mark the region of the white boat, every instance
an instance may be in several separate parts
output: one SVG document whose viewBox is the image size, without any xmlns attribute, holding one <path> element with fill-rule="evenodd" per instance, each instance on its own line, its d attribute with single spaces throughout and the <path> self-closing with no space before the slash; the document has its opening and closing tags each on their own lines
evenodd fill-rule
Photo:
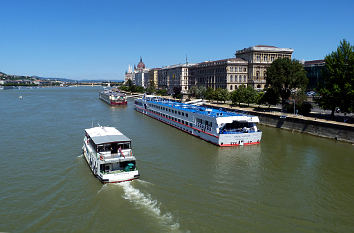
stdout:
<svg viewBox="0 0 354 233">
<path fill-rule="evenodd" d="M 127 103 L 127 99 L 126 94 L 114 91 L 109 89 L 105 89 L 99 93 L 99 99 L 100 99 L 108 104 L 113 106 L 120 105 L 126 105 Z"/>
<path fill-rule="evenodd" d="M 157 96 L 149 95 L 144 95 L 144 97 L 135 100 L 135 110 L 149 116 L 202 139 L 219 146 L 233 146 L 259 144 L 261 140 L 262 132 L 258 129 L 256 124 L 260 121 L 258 117 L 234 112 L 226 111 L 222 109 L 215 109 L 167 100 Z"/>
<path fill-rule="evenodd" d="M 139 178 L 139 173 L 136 167 L 136 159 L 133 155 L 131 144 L 131 140 L 115 128 L 113 127 L 104 127 L 100 126 L 87 129 L 85 129 L 85 135 L 83 145 L 83 155 L 94 175 L 103 183 L 114 183 L 133 180 Z"/>
</svg>

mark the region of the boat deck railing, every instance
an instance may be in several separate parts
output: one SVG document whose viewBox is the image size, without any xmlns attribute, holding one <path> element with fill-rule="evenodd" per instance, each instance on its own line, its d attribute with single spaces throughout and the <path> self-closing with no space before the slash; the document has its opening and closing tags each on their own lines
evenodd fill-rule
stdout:
<svg viewBox="0 0 354 233">
<path fill-rule="evenodd" d="M 219 133 L 222 134 L 236 134 L 251 133 L 260 132 L 260 130 L 254 131 L 256 130 L 251 130 L 245 129 L 247 130 L 241 129 L 234 129 L 230 130 L 223 130 Z"/>
<path fill-rule="evenodd" d="M 100 153 L 100 155 L 102 155 L 104 159 L 111 159 L 122 158 L 133 157 L 133 154 L 129 151 L 122 151 L 122 153 L 118 152 L 119 153 Z"/>
</svg>

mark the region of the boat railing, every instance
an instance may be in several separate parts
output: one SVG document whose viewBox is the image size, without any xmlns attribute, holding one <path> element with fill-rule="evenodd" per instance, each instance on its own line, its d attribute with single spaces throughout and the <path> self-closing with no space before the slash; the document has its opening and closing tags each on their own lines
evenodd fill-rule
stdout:
<svg viewBox="0 0 354 233">
<path fill-rule="evenodd" d="M 236 134 L 251 133 L 259 132 L 259 130 L 256 131 L 252 129 L 231 129 L 227 130 L 223 130 L 219 133 L 222 134 Z"/>
<path fill-rule="evenodd" d="M 123 151 L 116 153 L 100 153 L 100 155 L 102 155 L 104 159 L 113 159 L 117 158 L 132 157 L 133 155 L 131 151 L 132 150 L 126 150 L 128 151 Z"/>
</svg>

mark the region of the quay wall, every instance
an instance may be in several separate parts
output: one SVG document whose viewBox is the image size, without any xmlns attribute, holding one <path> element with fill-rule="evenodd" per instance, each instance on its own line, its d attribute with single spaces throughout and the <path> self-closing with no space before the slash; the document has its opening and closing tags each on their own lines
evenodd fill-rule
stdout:
<svg viewBox="0 0 354 233">
<path fill-rule="evenodd" d="M 306 133 L 318 136 L 335 139 L 335 140 L 347 142 L 354 143 L 354 127 L 340 125 L 318 121 L 289 117 L 285 118 L 281 118 L 278 116 L 270 115 L 259 113 L 251 113 L 259 116 L 260 120 L 260 124 L 289 130 L 304 133 Z"/>
<path fill-rule="evenodd" d="M 255 115 L 259 117 L 260 123 L 258 124 L 274 127 L 288 130 L 303 133 L 305 133 L 317 136 L 329 138 L 336 140 L 350 143 L 354 143 L 354 126 L 349 124 L 344 124 L 332 122 L 327 122 L 323 120 L 308 118 L 310 117 L 294 116 L 291 115 L 281 119 L 279 114 L 274 114 L 270 113 L 248 110 L 244 112 L 246 112 L 251 115 Z M 230 108 L 222 106 L 225 109 L 232 111 L 239 110 L 243 110 L 241 109 Z M 205 104 L 213 107 L 217 107 L 214 105 Z"/>
</svg>

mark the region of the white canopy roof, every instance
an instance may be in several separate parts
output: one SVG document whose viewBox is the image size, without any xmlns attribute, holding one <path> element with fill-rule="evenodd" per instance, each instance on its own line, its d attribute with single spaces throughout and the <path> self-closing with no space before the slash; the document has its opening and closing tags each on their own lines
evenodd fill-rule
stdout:
<svg viewBox="0 0 354 233">
<path fill-rule="evenodd" d="M 98 126 L 100 127 L 88 128 L 90 129 L 85 129 L 86 132 L 96 145 L 106 143 L 126 141 L 131 141 L 131 139 L 130 139 L 124 135 L 114 127 L 106 127 Z"/>
</svg>

